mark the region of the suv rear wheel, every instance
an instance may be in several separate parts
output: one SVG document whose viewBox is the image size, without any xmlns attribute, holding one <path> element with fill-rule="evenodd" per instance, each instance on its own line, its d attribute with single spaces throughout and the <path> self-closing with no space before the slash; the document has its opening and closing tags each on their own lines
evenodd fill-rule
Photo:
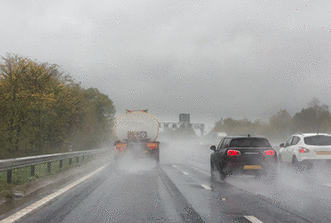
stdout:
<svg viewBox="0 0 331 223">
<path fill-rule="evenodd" d="M 222 181 L 225 180 L 225 179 L 227 175 L 227 173 L 224 173 L 221 169 L 220 174 L 220 178 Z"/>
<path fill-rule="evenodd" d="M 211 178 L 214 178 L 214 174 L 215 168 L 213 163 L 211 161 L 210 163 L 210 168 Z"/>
</svg>

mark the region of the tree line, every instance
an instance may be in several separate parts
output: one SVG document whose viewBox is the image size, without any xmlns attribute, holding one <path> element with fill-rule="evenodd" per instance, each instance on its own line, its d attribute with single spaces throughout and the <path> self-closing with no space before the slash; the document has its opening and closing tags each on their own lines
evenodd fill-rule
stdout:
<svg viewBox="0 0 331 223">
<path fill-rule="evenodd" d="M 8 54 L 2 58 L 0 65 L 0 159 L 61 152 L 67 152 L 71 146 L 73 151 L 94 149 L 109 144 L 114 120 L 115 108 L 112 101 L 105 95 L 101 93 L 95 88 L 84 89 L 69 76 L 60 71 L 58 66 L 54 64 L 43 63 L 16 55 Z"/>
<path fill-rule="evenodd" d="M 304 108 L 299 112 L 295 113 L 293 118 L 286 109 L 281 109 L 266 122 L 258 119 L 253 121 L 246 119 L 239 120 L 231 118 L 221 119 L 215 123 L 215 126 L 209 134 L 209 136 L 215 135 L 217 133 L 223 132 L 229 135 L 247 135 L 245 134 L 258 135 L 268 137 L 274 140 L 285 140 L 292 134 L 298 132 L 306 133 L 310 132 L 314 133 L 319 132 L 331 132 L 331 116 L 328 105 L 322 104 L 317 98 L 313 98 L 308 104 L 308 108 Z"/>
</svg>

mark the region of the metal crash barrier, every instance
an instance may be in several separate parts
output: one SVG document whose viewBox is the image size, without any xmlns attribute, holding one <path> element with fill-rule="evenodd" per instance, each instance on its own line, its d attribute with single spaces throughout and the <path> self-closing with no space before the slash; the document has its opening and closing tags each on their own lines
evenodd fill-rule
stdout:
<svg viewBox="0 0 331 223">
<path fill-rule="evenodd" d="M 12 183 L 12 170 L 18 168 L 31 167 L 31 176 L 35 176 L 35 166 L 39 164 L 47 163 L 47 172 L 50 173 L 51 171 L 51 163 L 55 161 L 59 161 L 59 169 L 63 168 L 63 160 L 69 159 L 69 165 L 73 165 L 73 159 L 76 159 L 76 163 L 79 163 L 79 160 L 82 156 L 82 160 L 86 160 L 88 161 L 100 156 L 108 152 L 110 150 L 108 148 L 100 149 L 84 151 L 71 152 L 36 156 L 25 157 L 10 159 L 0 160 L 0 172 L 7 171 L 7 183 Z"/>
</svg>

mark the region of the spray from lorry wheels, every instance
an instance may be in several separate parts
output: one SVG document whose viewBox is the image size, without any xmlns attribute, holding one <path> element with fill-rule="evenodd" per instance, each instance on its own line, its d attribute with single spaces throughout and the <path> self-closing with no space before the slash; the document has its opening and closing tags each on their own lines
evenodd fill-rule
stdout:
<svg viewBox="0 0 331 223">
<path fill-rule="evenodd" d="M 117 118 L 115 122 L 115 131 L 117 139 L 114 145 L 116 149 L 115 160 L 127 155 L 129 153 L 134 154 L 137 158 L 147 156 L 155 160 L 159 163 L 159 147 L 160 143 L 157 139 L 159 132 L 159 124 L 158 119 L 154 116 L 148 113 L 148 110 L 126 110 L 126 114 L 123 115 Z"/>
</svg>

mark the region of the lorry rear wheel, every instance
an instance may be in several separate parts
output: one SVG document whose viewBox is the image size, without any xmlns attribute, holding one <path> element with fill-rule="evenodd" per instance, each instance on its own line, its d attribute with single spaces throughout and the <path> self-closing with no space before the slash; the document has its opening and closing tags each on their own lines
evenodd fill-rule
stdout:
<svg viewBox="0 0 331 223">
<path fill-rule="evenodd" d="M 155 154 L 155 159 L 157 162 L 158 165 L 160 160 L 159 158 L 159 154 L 157 154 L 156 156 Z"/>
</svg>

